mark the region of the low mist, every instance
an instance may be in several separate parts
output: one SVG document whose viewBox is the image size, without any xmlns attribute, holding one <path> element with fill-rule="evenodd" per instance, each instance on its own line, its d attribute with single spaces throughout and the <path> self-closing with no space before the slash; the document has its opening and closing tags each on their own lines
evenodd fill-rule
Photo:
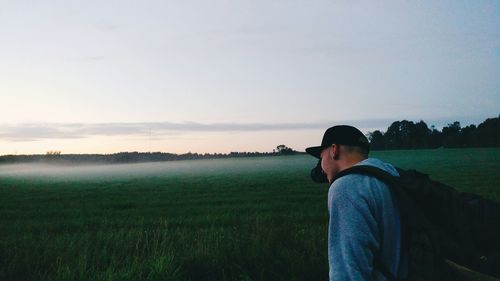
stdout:
<svg viewBox="0 0 500 281">
<path fill-rule="evenodd" d="M 71 181 L 74 180 L 98 180 L 129 179 L 151 177 L 199 176 L 206 176 L 226 174 L 233 174 L 253 172 L 279 171 L 287 167 L 293 170 L 303 166 L 304 172 L 308 170 L 315 160 L 311 157 L 302 155 L 297 156 L 267 157 L 228 159 L 190 160 L 157 162 L 122 164 L 49 164 L 45 163 L 11 164 L 0 165 L 0 178 L 26 179 Z"/>
</svg>

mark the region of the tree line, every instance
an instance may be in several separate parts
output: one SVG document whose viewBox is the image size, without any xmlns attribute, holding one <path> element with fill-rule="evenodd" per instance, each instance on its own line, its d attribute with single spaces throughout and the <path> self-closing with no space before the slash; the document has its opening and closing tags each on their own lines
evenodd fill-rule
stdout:
<svg viewBox="0 0 500 281">
<path fill-rule="evenodd" d="M 272 152 L 241 152 L 219 153 L 206 153 L 202 154 L 189 152 L 183 154 L 179 154 L 159 152 L 123 152 L 111 154 L 63 154 L 59 151 L 49 151 L 45 154 L 31 155 L 8 155 L 0 156 L 0 164 L 25 163 L 53 163 L 62 164 L 66 163 L 77 164 L 107 164 L 130 163 L 153 162 L 168 161 L 185 160 L 208 159 L 251 157 L 277 156 L 286 155 L 290 155 L 300 153 L 284 145 L 285 149 L 275 150 Z"/>
<path fill-rule="evenodd" d="M 368 133 L 368 137 L 372 150 L 422 149 L 439 148 L 500 147 L 500 115 L 495 118 L 489 118 L 478 125 L 470 125 L 462 128 L 458 121 L 449 124 L 440 131 L 433 126 L 429 127 L 424 121 L 415 122 L 406 120 L 393 122 L 385 132 L 378 130 Z M 110 164 L 184 160 L 207 159 L 276 156 L 303 154 L 281 143 L 271 152 L 241 152 L 219 153 L 208 153 L 202 154 L 189 152 L 184 154 L 179 154 L 159 152 L 123 152 L 112 154 L 61 154 L 61 151 L 49 151 L 44 155 L 8 155 L 0 156 L 0 164 L 33 162 L 52 163 L 97 163 Z"/>
<path fill-rule="evenodd" d="M 495 118 L 489 118 L 478 125 L 470 125 L 462 128 L 460 122 L 456 121 L 447 125 L 440 131 L 433 126 L 429 127 L 424 121 L 414 122 L 406 120 L 398 121 L 393 122 L 384 133 L 378 130 L 368 133 L 368 137 L 371 145 L 372 150 L 422 149 L 439 148 L 460 148 L 483 147 L 500 147 L 500 115 Z"/>
</svg>

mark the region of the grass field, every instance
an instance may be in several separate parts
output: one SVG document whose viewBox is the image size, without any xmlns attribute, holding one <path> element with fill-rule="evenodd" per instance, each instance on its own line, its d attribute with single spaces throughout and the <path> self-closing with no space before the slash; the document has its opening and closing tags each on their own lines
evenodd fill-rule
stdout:
<svg viewBox="0 0 500 281">
<path fill-rule="evenodd" d="M 328 185 L 316 185 L 309 180 L 309 171 L 316 162 L 312 157 L 301 155 L 280 157 L 186 161 L 105 166 L 51 167 L 25 165 L 15 166 L 0 166 L 0 280 L 289 280 L 327 280 L 326 231 L 327 221 L 326 198 Z M 415 168 L 430 174 L 434 178 L 464 191 L 473 192 L 500 202 L 500 148 L 490 149 L 470 149 L 374 152 L 371 156 L 380 158 L 403 168 Z"/>
</svg>

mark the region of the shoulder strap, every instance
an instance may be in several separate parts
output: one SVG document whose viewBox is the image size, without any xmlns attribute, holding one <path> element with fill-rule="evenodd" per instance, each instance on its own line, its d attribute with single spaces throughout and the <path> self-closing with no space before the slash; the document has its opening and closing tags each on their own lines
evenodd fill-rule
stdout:
<svg viewBox="0 0 500 281">
<path fill-rule="evenodd" d="M 375 257 L 374 262 L 374 267 L 381 272 L 388 281 L 399 281 L 403 279 L 399 279 L 390 272 L 390 271 L 380 259 L 379 257 Z"/>
<path fill-rule="evenodd" d="M 355 165 L 340 172 L 334 177 L 333 181 L 337 180 L 337 179 L 349 174 L 362 174 L 372 176 L 390 185 L 397 183 L 399 181 L 399 177 L 391 175 L 391 174 L 377 167 L 368 165 Z"/>
</svg>

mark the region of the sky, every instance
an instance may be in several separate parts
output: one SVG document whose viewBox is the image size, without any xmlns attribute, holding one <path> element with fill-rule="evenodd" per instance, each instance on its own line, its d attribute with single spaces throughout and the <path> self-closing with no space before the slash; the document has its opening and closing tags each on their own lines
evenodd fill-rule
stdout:
<svg viewBox="0 0 500 281">
<path fill-rule="evenodd" d="M 395 120 L 424 121 L 439 128 L 454 121 L 460 121 L 462 125 L 477 124 L 500 113 L 500 1 L 473 1 L 346 1 L 218 1 L 104 1 L 56 1 L 0 0 L 0 154 L 43 154 L 54 149 L 65 153 L 113 153 L 123 151 L 158 151 L 178 153 L 195 152 L 270 151 L 281 143 L 300 151 L 309 146 L 318 145 L 326 128 L 339 124 L 353 124 L 366 133 L 377 129 L 384 130 Z"/>
</svg>

